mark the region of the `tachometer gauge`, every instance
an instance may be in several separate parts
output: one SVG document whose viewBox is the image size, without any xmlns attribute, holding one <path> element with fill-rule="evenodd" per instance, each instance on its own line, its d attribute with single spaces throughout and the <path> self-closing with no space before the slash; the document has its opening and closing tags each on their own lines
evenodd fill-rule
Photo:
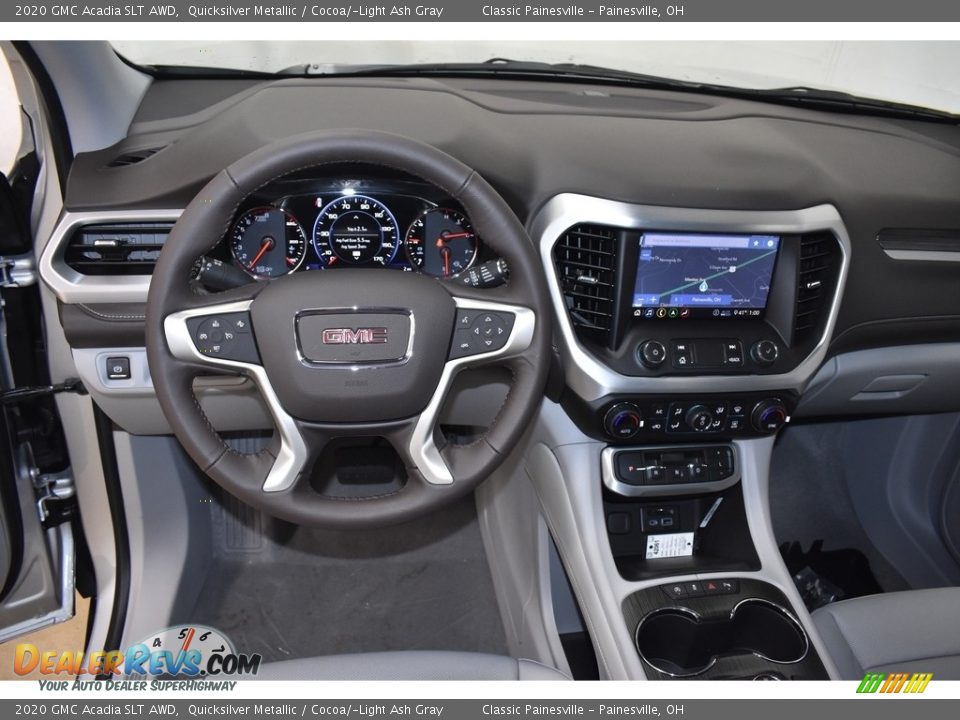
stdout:
<svg viewBox="0 0 960 720">
<path fill-rule="evenodd" d="M 465 270 L 473 263 L 477 253 L 477 238 L 469 221 L 465 215 L 457 211 L 443 208 L 432 208 L 421 213 L 408 229 L 405 239 L 405 249 L 411 265 L 428 274 L 439 277 L 449 277 Z"/>
<path fill-rule="evenodd" d="M 290 213 L 276 207 L 258 207 L 245 212 L 235 224 L 232 232 L 230 246 L 233 257 L 239 266 L 249 274 L 259 279 L 278 277 L 294 271 L 301 265 L 306 254 L 306 237 L 298 222 Z"/>
<path fill-rule="evenodd" d="M 397 224 L 390 210 L 378 200 L 363 195 L 345 195 L 323 207 L 316 220 L 312 238 L 314 247 L 324 267 L 329 268 L 339 264 L 352 265 L 388 265 L 395 257 L 399 246 Z"/>
</svg>

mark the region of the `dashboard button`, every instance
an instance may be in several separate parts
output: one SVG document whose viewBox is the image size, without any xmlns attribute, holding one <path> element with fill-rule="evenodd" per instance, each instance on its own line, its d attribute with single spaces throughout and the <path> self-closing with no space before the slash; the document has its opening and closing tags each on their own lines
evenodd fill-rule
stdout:
<svg viewBox="0 0 960 720">
<path fill-rule="evenodd" d="M 111 380 L 116 380 L 131 379 L 132 375 L 131 373 L 130 360 L 129 356 L 115 356 L 106 358 L 105 364 L 106 368 L 107 378 Z"/>
<path fill-rule="evenodd" d="M 642 485 L 647 479 L 646 466 L 644 463 L 642 453 L 634 452 L 622 452 L 617 455 L 616 462 L 617 478 L 626 483 L 633 485 Z"/>
<path fill-rule="evenodd" d="M 664 593 L 671 599 L 681 599 L 687 597 L 686 589 L 683 583 L 673 583 L 662 586 Z"/>
<path fill-rule="evenodd" d="M 739 340 L 724 342 L 724 364 L 732 366 L 743 366 L 744 360 L 742 346 Z"/>
<path fill-rule="evenodd" d="M 648 465 L 645 470 L 647 484 L 664 484 L 666 481 L 666 468 L 659 465 Z"/>
</svg>

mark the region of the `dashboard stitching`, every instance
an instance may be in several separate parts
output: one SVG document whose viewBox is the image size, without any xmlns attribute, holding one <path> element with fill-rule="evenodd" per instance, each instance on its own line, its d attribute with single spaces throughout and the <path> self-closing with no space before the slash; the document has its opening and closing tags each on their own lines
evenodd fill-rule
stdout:
<svg viewBox="0 0 960 720">
<path fill-rule="evenodd" d="M 85 313 L 103 320 L 112 321 L 137 320 L 145 320 L 145 314 L 105 313 L 94 309 L 88 305 L 84 304 L 78 304 L 78 307 Z"/>
</svg>

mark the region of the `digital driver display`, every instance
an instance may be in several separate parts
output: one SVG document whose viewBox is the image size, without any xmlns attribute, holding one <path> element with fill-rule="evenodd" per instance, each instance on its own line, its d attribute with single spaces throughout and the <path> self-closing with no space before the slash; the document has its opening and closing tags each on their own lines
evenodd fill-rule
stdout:
<svg viewBox="0 0 960 720">
<path fill-rule="evenodd" d="M 640 237 L 638 265 L 633 300 L 634 316 L 644 318 L 729 317 L 759 317 L 765 308 L 780 241 L 778 236 L 771 235 L 678 233 L 674 232 L 646 232 Z"/>
</svg>

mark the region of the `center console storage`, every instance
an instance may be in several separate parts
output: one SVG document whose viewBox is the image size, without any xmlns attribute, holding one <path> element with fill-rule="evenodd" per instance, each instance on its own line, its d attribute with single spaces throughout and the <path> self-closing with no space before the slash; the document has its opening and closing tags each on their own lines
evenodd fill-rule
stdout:
<svg viewBox="0 0 960 720">
<path fill-rule="evenodd" d="M 827 674 L 802 625 L 790 609 L 790 603 L 776 587 L 760 581 L 744 578 L 720 578 L 669 583 L 644 589 L 627 597 L 623 604 L 624 615 L 648 679 L 754 679 L 758 680 L 827 679 Z"/>
</svg>

